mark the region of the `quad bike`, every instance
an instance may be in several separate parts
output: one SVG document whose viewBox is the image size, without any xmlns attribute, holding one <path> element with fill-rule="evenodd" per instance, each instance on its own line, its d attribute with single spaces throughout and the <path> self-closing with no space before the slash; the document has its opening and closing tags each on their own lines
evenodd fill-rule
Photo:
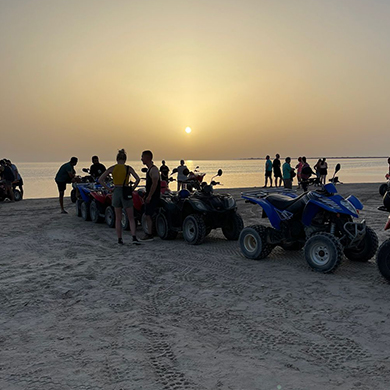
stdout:
<svg viewBox="0 0 390 390">
<path fill-rule="evenodd" d="M 70 194 L 71 200 L 73 203 L 77 203 L 76 202 L 79 197 L 78 190 L 78 188 L 84 185 L 88 185 L 90 183 L 95 183 L 96 180 L 89 174 L 89 169 L 83 167 L 82 171 L 86 173 L 88 173 L 88 175 L 82 177 L 80 176 L 76 176 L 74 181 L 72 183 L 72 189 Z"/>
<path fill-rule="evenodd" d="M 229 240 L 237 240 L 243 227 L 243 222 L 241 217 L 237 212 L 236 200 L 230 194 L 214 194 L 213 190 L 213 186 L 220 184 L 211 179 L 210 185 L 203 181 L 200 190 L 192 194 L 186 189 L 181 190 L 179 193 L 166 195 L 161 198 L 161 206 L 156 217 L 156 230 L 159 237 L 164 240 L 170 240 L 176 238 L 178 232 L 183 232 L 183 238 L 188 244 L 195 245 L 201 244 L 212 229 L 221 228 L 225 237 Z M 223 174 L 221 169 L 212 179 Z"/>
<path fill-rule="evenodd" d="M 90 191 L 91 201 L 89 207 L 89 213 L 91 221 L 96 223 L 105 221 L 106 224 L 111 228 L 115 228 L 115 211 L 112 205 L 112 193 L 102 188 L 94 190 Z"/>
<path fill-rule="evenodd" d="M 390 281 L 390 239 L 386 239 L 381 245 L 377 253 L 376 260 L 378 268 L 383 277 L 389 281 Z M 377 208 L 382 211 L 390 212 L 390 189 L 388 189 L 383 198 L 383 206 Z M 390 230 L 390 214 L 387 221 L 384 230 Z"/>
<path fill-rule="evenodd" d="M 269 194 L 264 191 L 243 193 L 242 197 L 250 203 L 260 205 L 263 209 L 263 218 L 268 218 L 272 226 L 257 225 L 249 226 L 242 231 L 239 240 L 242 253 L 249 259 L 262 259 L 268 256 L 277 244 L 286 250 L 298 250 L 304 248 L 304 256 L 310 267 L 316 271 L 327 273 L 335 271 L 340 264 L 344 253 L 346 257 L 351 260 L 363 262 L 367 261 L 375 255 L 378 245 L 378 239 L 376 233 L 364 222 L 354 222 L 352 218 L 358 218 L 358 212 L 364 207 L 355 196 L 351 195 L 345 199 L 338 194 L 334 184 L 326 184 L 320 189 L 304 193 L 299 196 L 291 191 Z M 340 168 L 340 164 L 337 164 L 335 174 Z"/>
</svg>

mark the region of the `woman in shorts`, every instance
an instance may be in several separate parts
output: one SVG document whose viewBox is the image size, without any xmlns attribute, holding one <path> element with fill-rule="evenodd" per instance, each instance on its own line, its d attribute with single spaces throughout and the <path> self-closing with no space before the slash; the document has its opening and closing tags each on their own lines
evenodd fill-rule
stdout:
<svg viewBox="0 0 390 390">
<path fill-rule="evenodd" d="M 123 192 L 123 186 L 129 186 L 130 175 L 134 176 L 135 181 L 131 186 L 132 191 L 136 188 L 140 181 L 140 178 L 132 167 L 125 164 L 127 157 L 125 149 L 119 150 L 116 159 L 118 163 L 110 167 L 100 176 L 99 183 L 111 192 L 111 188 L 106 185 L 105 180 L 109 174 L 112 174 L 114 186 L 112 201 L 112 205 L 115 210 L 115 224 L 118 240 L 118 244 L 123 244 L 121 218 L 122 220 L 122 209 L 124 208 L 128 217 L 130 225 L 130 229 L 132 236 L 132 244 L 140 244 L 136 236 L 136 226 L 134 216 L 133 203 L 132 199 L 124 199 Z"/>
</svg>

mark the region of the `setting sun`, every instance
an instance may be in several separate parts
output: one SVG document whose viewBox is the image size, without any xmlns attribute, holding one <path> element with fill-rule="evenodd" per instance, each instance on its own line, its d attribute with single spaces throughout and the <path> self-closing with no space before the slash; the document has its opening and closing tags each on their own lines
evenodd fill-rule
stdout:
<svg viewBox="0 0 390 390">
<path fill-rule="evenodd" d="M 186 133 L 189 134 L 190 134 L 192 130 L 191 129 L 190 127 L 187 127 L 185 130 Z"/>
</svg>

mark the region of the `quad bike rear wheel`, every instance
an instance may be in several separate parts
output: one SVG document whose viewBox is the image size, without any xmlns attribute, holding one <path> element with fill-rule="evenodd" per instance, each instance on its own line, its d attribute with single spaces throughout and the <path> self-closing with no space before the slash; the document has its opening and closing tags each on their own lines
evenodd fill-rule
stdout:
<svg viewBox="0 0 390 390">
<path fill-rule="evenodd" d="M 246 258 L 257 260 L 263 259 L 267 257 L 272 251 L 274 249 L 274 245 L 267 242 L 267 233 L 269 228 L 265 226 L 261 225 L 252 225 L 243 229 L 239 237 L 239 242 L 241 250 L 243 254 Z"/>
<path fill-rule="evenodd" d="M 380 247 L 377 253 L 376 260 L 378 268 L 383 277 L 389 281 L 390 281 L 390 239 L 384 241 Z"/>
<path fill-rule="evenodd" d="M 100 211 L 99 206 L 96 201 L 97 200 L 92 200 L 90 204 L 90 217 L 92 221 L 93 222 L 95 223 L 102 222 L 102 218 L 100 215 Z"/>
<path fill-rule="evenodd" d="M 167 218 L 164 213 L 159 213 L 156 218 L 156 230 L 157 234 L 161 239 L 166 240 L 172 240 L 176 238 L 177 236 L 177 231 L 172 231 L 174 230 L 169 229 L 169 224 Z"/>
<path fill-rule="evenodd" d="M 377 250 L 378 246 L 378 238 L 374 230 L 370 227 L 366 227 L 366 233 L 359 245 L 353 248 L 345 248 L 344 253 L 347 258 L 353 261 L 362 262 L 366 262 L 374 256 Z"/>
<path fill-rule="evenodd" d="M 122 209 L 121 225 L 122 225 L 123 230 L 130 230 L 130 225 L 128 217 L 125 209 Z"/>
<path fill-rule="evenodd" d="M 325 232 L 319 232 L 312 235 L 306 242 L 304 249 L 304 253 L 306 261 L 313 270 L 324 273 L 334 272 L 341 263 L 343 255 L 342 245 L 341 244 L 336 237 L 329 233 Z"/>
</svg>

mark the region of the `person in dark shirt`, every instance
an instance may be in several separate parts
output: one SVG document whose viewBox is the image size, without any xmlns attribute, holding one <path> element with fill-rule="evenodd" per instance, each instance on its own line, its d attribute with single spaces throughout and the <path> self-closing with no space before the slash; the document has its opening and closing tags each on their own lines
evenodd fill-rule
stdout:
<svg viewBox="0 0 390 390">
<path fill-rule="evenodd" d="M 156 211 L 159 205 L 160 199 L 160 191 L 161 187 L 159 170 L 154 164 L 152 160 L 154 156 L 150 150 L 147 150 L 142 153 L 141 159 L 144 165 L 146 165 L 148 169 L 146 177 L 146 189 L 144 205 L 145 208 L 144 211 L 146 217 L 148 232 L 145 236 L 141 238 L 141 241 L 146 241 L 153 240 L 152 228 L 153 226 L 152 216 Z"/>
<path fill-rule="evenodd" d="M 275 158 L 273 161 L 272 165 L 274 173 L 275 181 L 275 187 L 278 187 L 278 178 L 279 180 L 279 186 L 282 186 L 282 177 L 281 168 L 280 155 L 278 154 L 276 154 Z"/>
<path fill-rule="evenodd" d="M 102 164 L 99 161 L 99 160 L 98 156 L 93 156 L 92 159 L 92 163 L 93 163 L 90 168 L 90 174 L 94 179 L 98 179 L 106 170 L 106 167 Z"/>
<path fill-rule="evenodd" d="M 170 169 L 169 168 L 165 163 L 165 160 L 162 160 L 162 164 L 160 168 L 161 178 L 162 181 L 166 181 L 168 184 L 168 177 Z"/>
<path fill-rule="evenodd" d="M 56 175 L 55 180 L 58 187 L 59 193 L 59 201 L 61 209 L 61 214 L 67 214 L 64 208 L 63 201 L 65 191 L 67 183 L 71 183 L 75 176 L 74 166 L 77 165 L 78 159 L 73 156 L 69 162 L 62 165 Z"/>
</svg>

